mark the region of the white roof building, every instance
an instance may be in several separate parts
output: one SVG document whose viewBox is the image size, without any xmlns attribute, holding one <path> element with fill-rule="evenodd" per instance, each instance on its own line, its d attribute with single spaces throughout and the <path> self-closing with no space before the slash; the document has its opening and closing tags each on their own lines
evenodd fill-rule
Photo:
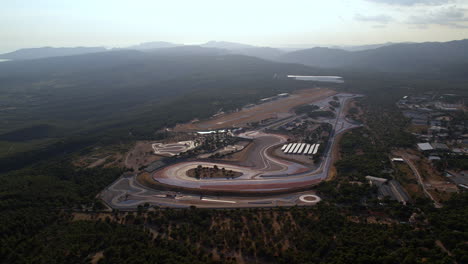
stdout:
<svg viewBox="0 0 468 264">
<path fill-rule="evenodd" d="M 434 150 L 433 149 L 433 148 L 430 143 L 418 143 L 417 145 L 419 150 L 424 151 Z"/>
</svg>

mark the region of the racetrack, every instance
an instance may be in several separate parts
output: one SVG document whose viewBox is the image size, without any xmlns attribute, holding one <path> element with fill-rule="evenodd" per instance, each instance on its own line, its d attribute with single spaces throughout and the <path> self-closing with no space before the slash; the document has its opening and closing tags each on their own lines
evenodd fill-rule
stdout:
<svg viewBox="0 0 468 264">
<path fill-rule="evenodd" d="M 333 126 L 333 131 L 323 155 L 323 160 L 318 168 L 312 169 L 301 164 L 275 158 L 268 154 L 269 149 L 287 142 L 287 138 L 282 135 L 265 133 L 260 130 L 247 132 L 238 136 L 253 139 L 257 146 L 251 153 L 244 164 L 226 164 L 219 162 L 196 161 L 180 162 L 164 168 L 155 172 L 152 176 L 154 180 L 162 184 L 184 188 L 206 190 L 251 192 L 266 192 L 279 191 L 298 188 L 315 184 L 326 178 L 332 162 L 331 151 L 334 140 L 337 135 L 349 129 L 360 126 L 352 122 L 348 121 L 341 110 L 348 99 L 355 97 L 355 95 L 345 94 L 338 94 L 341 106 L 335 118 L 323 120 Z M 230 179 L 211 178 L 197 179 L 187 176 L 187 171 L 196 167 L 200 165 L 207 167 L 219 166 L 217 167 L 239 172 L 243 174 L 241 177 Z M 324 98 L 323 103 L 328 102 L 329 98 Z"/>
<path fill-rule="evenodd" d="M 278 179 L 266 179 L 259 176 L 270 176 L 295 174 L 301 171 L 307 170 L 308 168 L 299 164 L 277 159 L 268 154 L 268 149 L 283 143 L 287 140 L 285 136 L 273 134 L 266 134 L 261 132 L 251 133 L 240 135 L 241 137 L 258 139 L 261 143 L 255 153 L 256 155 L 251 157 L 251 163 L 255 166 L 251 167 L 237 165 L 225 164 L 217 162 L 213 162 L 191 161 L 178 163 L 155 172 L 152 178 L 163 184 L 187 188 L 206 189 L 248 191 L 269 191 L 280 190 L 288 187 L 278 186 Z M 234 179 L 212 179 L 197 179 L 187 176 L 187 171 L 196 167 L 199 165 L 206 167 L 212 167 L 216 165 L 220 168 L 236 171 L 242 173 L 243 175 Z M 297 186 L 292 181 L 290 185 Z"/>
<path fill-rule="evenodd" d="M 196 160 L 176 163 L 165 167 L 151 174 L 128 177 L 121 177 L 105 189 L 100 195 L 103 201 L 113 208 L 121 210 L 136 210 L 139 205 L 147 204 L 165 207 L 186 207 L 193 206 L 205 208 L 237 208 L 289 206 L 309 206 L 318 203 L 320 199 L 313 190 L 306 188 L 320 182 L 328 177 L 330 168 L 334 161 L 331 154 L 331 150 L 336 143 L 336 136 L 360 125 L 345 118 L 344 113 L 340 112 L 345 106 L 346 101 L 357 96 L 349 94 L 337 94 L 341 104 L 336 118 L 330 119 L 321 119 L 321 122 L 326 122 L 332 125 L 333 129 L 322 156 L 321 162 L 316 167 L 307 167 L 303 165 L 273 157 L 267 153 L 272 153 L 271 149 L 282 144 L 287 140 L 286 136 L 262 132 L 267 127 L 254 131 L 250 131 L 240 135 L 243 137 L 253 139 L 253 143 L 245 155 L 245 160 L 232 162 L 222 162 L 206 160 Z M 244 173 L 240 177 L 232 179 L 216 178 L 205 178 L 198 180 L 187 176 L 186 171 L 199 165 L 206 166 L 214 166 Z M 326 106 L 331 96 L 313 104 Z M 147 183 L 153 181 L 154 185 Z"/>
</svg>

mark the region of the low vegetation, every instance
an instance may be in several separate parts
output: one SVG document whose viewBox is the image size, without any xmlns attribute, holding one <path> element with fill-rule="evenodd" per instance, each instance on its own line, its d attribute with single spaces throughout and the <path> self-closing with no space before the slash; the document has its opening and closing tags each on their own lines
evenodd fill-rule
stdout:
<svg viewBox="0 0 468 264">
<path fill-rule="evenodd" d="M 242 173 L 240 172 L 230 170 L 226 170 L 224 167 L 220 168 L 216 165 L 215 164 L 213 168 L 209 167 L 202 167 L 200 164 L 197 168 L 191 169 L 187 171 L 188 176 L 191 177 L 198 179 L 211 178 L 229 178 L 231 179 L 236 178 L 242 176 Z"/>
<path fill-rule="evenodd" d="M 303 105 L 296 107 L 294 110 L 296 114 L 303 114 L 315 111 L 319 109 L 319 107 L 315 105 Z"/>
</svg>

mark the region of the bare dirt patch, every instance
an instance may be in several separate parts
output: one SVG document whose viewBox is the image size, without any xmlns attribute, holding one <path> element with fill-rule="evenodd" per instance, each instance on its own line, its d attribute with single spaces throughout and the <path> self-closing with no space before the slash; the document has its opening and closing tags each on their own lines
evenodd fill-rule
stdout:
<svg viewBox="0 0 468 264">
<path fill-rule="evenodd" d="M 98 252 L 92 256 L 91 261 L 92 264 L 96 264 L 100 262 L 99 261 L 103 258 L 104 258 L 104 256 L 103 251 L 100 251 Z"/>
<path fill-rule="evenodd" d="M 112 157 L 111 156 L 107 156 L 105 157 L 104 157 L 100 159 L 99 159 L 92 163 L 88 166 L 86 167 L 90 168 L 93 168 L 104 164 L 108 158 Z"/>
<path fill-rule="evenodd" d="M 87 168 L 102 167 L 106 168 L 113 167 L 124 167 L 124 153 L 128 151 L 132 147 L 128 144 L 117 144 L 104 147 L 96 147 L 90 150 L 84 154 L 80 154 L 80 156 L 76 156 L 73 162 L 74 165 L 80 167 Z"/>
<path fill-rule="evenodd" d="M 154 150 L 153 150 L 151 141 L 138 141 L 130 151 L 126 154 L 125 163 L 125 167 L 135 169 L 133 170 L 138 171 L 140 167 L 146 166 L 158 160 L 162 159 L 162 157 L 154 154 Z"/>
</svg>

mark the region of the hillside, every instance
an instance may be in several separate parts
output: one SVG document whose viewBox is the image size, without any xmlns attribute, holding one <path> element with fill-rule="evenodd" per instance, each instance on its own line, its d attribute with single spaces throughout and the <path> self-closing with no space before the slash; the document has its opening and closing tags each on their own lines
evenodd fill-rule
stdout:
<svg viewBox="0 0 468 264">
<path fill-rule="evenodd" d="M 29 61 L 13 61 L 0 64 L 0 82 L 5 85 L 0 86 L 1 123 L 0 138 L 21 141 L 21 135 L 26 139 L 38 137 L 26 135 L 30 127 L 40 125 L 54 131 L 53 135 L 59 137 L 71 132 L 82 132 L 94 127 L 123 127 L 123 123 L 139 120 L 160 120 L 147 126 L 148 130 L 160 128 L 161 123 L 170 124 L 198 116 L 206 116 L 222 108 L 233 109 L 264 96 L 272 95 L 277 92 L 298 88 L 306 85 L 290 80 L 273 79 L 274 74 L 286 75 L 292 73 L 305 74 L 318 73 L 314 69 L 301 65 L 278 63 L 240 55 L 218 54 L 219 50 L 196 47 L 185 46 L 174 48 L 169 48 L 164 52 L 142 52 L 130 50 L 124 50 L 65 57 L 48 58 Z M 185 105 L 193 107 L 191 112 L 184 112 L 182 108 L 170 102 L 179 98 L 190 99 Z M 155 110 L 164 111 L 164 116 L 151 114 Z M 209 104 L 201 100 L 208 97 L 212 98 Z M 173 111 L 171 115 L 165 111 Z"/>
<path fill-rule="evenodd" d="M 228 42 L 219 42 L 211 41 L 204 44 L 198 45 L 185 45 L 169 47 L 163 47 L 148 49 L 139 49 L 149 52 L 153 52 L 168 55 L 168 54 L 185 55 L 220 55 L 233 54 L 249 56 L 269 60 L 274 60 L 284 53 L 282 50 L 268 47 L 259 47 L 243 44 L 234 43 Z"/>
<path fill-rule="evenodd" d="M 275 60 L 283 54 L 285 53 L 285 52 L 279 49 L 272 48 L 268 47 L 255 47 L 251 48 L 247 48 L 231 50 L 231 53 L 235 54 L 239 54 L 249 56 L 255 57 L 268 60 Z"/>
<path fill-rule="evenodd" d="M 164 48 L 154 49 L 145 50 L 146 52 L 150 52 L 158 55 L 167 56 L 194 56 L 192 55 L 199 56 L 208 56 L 225 55 L 229 53 L 227 50 L 219 48 L 213 47 L 206 47 L 195 45 L 183 45 L 181 46 Z"/>
<path fill-rule="evenodd" d="M 338 49 L 320 48 L 315 48 L 296 51 L 284 54 L 278 58 L 279 61 L 286 62 L 301 63 L 306 65 L 318 67 L 337 68 L 371 69 L 375 71 L 390 72 L 428 72 L 437 73 L 445 70 L 453 65 L 459 65 L 468 63 L 468 40 L 458 40 L 460 41 L 442 42 L 412 43 L 405 43 L 397 44 L 371 49 L 360 51 L 346 51 Z"/>
<path fill-rule="evenodd" d="M 255 57 L 268 60 L 273 60 L 278 58 L 282 54 L 284 54 L 284 51 L 275 48 L 267 47 L 263 47 L 245 44 L 232 42 L 220 41 L 210 41 L 199 46 L 209 48 L 214 48 L 224 50 L 231 54 L 236 54 Z"/>
</svg>

